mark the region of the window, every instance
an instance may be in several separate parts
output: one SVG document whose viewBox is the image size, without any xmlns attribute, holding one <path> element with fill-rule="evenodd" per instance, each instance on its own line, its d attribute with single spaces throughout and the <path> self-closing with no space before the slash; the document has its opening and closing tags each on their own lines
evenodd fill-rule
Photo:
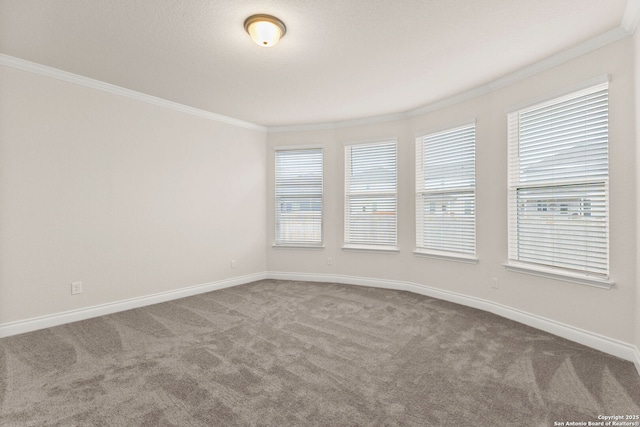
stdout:
<svg viewBox="0 0 640 427">
<path fill-rule="evenodd" d="M 508 114 L 509 146 L 509 263 L 523 263 L 527 266 L 551 268 L 562 274 L 593 277 L 598 280 L 607 280 L 609 271 L 608 236 L 608 84 L 604 83 L 531 107 Z"/>
<path fill-rule="evenodd" d="M 323 179 L 323 148 L 311 148 L 309 149 L 277 149 L 275 153 L 275 246 L 322 246 Z"/>
<path fill-rule="evenodd" d="M 476 250 L 475 167 L 475 123 L 466 125 L 416 138 L 416 254 L 431 254 L 435 255 L 442 251 L 454 256 L 458 254 L 475 255 Z"/>
<path fill-rule="evenodd" d="M 362 249 L 397 250 L 397 166 L 396 141 L 350 145 L 345 146 L 345 248 Z"/>
</svg>

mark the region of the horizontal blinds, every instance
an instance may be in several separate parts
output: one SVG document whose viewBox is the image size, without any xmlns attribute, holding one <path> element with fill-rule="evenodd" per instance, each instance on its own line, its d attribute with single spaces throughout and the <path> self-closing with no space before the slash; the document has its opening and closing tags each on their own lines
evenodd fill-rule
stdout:
<svg viewBox="0 0 640 427">
<path fill-rule="evenodd" d="M 474 254 L 476 245 L 475 226 L 475 123 L 422 137 L 416 139 L 416 247 L 422 249 Z"/>
<path fill-rule="evenodd" d="M 509 132 L 509 259 L 595 276 L 608 277 L 608 85 L 603 84 L 561 99 L 509 114 Z"/>
<path fill-rule="evenodd" d="M 323 151 L 320 147 L 313 149 L 277 150 L 275 154 L 275 245 L 320 245 L 322 241 L 323 182 Z"/>
<path fill-rule="evenodd" d="M 396 141 L 380 143 L 345 146 L 345 244 L 395 246 L 397 242 L 397 164 Z"/>
<path fill-rule="evenodd" d="M 531 183 L 564 180 L 582 180 L 605 179 L 608 175 L 608 101 L 607 88 L 556 104 L 520 113 L 519 120 L 519 183 Z"/>
</svg>

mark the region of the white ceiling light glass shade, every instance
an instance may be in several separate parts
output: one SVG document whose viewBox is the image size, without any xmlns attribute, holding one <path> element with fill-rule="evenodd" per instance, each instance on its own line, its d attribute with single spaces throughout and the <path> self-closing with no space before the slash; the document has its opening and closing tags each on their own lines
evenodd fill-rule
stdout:
<svg viewBox="0 0 640 427">
<path fill-rule="evenodd" d="M 270 15 L 260 14 L 256 15 L 253 15 L 247 18 L 244 23 L 244 27 L 247 32 L 255 43 L 262 47 L 270 47 L 274 45 L 283 37 L 286 32 L 286 28 L 283 22 L 277 18 Z"/>
</svg>

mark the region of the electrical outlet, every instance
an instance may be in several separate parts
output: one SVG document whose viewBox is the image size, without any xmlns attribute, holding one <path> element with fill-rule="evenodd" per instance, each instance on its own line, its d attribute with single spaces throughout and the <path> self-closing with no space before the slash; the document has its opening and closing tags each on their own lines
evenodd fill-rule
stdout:
<svg viewBox="0 0 640 427">
<path fill-rule="evenodd" d="M 73 295 L 80 294 L 84 291 L 83 290 L 82 282 L 72 282 L 71 285 L 71 294 Z"/>
<path fill-rule="evenodd" d="M 498 280 L 499 279 L 494 277 L 494 278 L 491 279 L 491 287 L 495 289 L 498 289 L 499 287 Z"/>
<path fill-rule="evenodd" d="M 327 265 L 332 265 L 333 262 L 331 257 L 330 256 L 327 260 Z"/>
<path fill-rule="evenodd" d="M 231 261 L 230 265 L 232 269 L 235 269 L 237 265 L 236 261 L 235 260 L 231 260 Z"/>
</svg>

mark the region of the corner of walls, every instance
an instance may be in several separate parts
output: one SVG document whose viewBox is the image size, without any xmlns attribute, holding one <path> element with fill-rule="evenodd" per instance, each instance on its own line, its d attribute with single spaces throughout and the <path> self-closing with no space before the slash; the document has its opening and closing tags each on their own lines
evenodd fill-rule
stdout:
<svg viewBox="0 0 640 427">
<path fill-rule="evenodd" d="M 635 192 L 636 204 L 635 216 L 636 222 L 636 261 L 635 266 L 636 281 L 635 318 L 635 344 L 636 348 L 635 355 L 635 362 L 637 370 L 640 374 L 640 167 L 636 167 L 636 194 Z M 640 165 L 640 120 L 637 115 L 640 114 L 640 30 L 636 29 L 633 38 L 634 73 L 635 79 L 634 83 L 635 101 L 635 153 L 636 165 Z"/>
</svg>

